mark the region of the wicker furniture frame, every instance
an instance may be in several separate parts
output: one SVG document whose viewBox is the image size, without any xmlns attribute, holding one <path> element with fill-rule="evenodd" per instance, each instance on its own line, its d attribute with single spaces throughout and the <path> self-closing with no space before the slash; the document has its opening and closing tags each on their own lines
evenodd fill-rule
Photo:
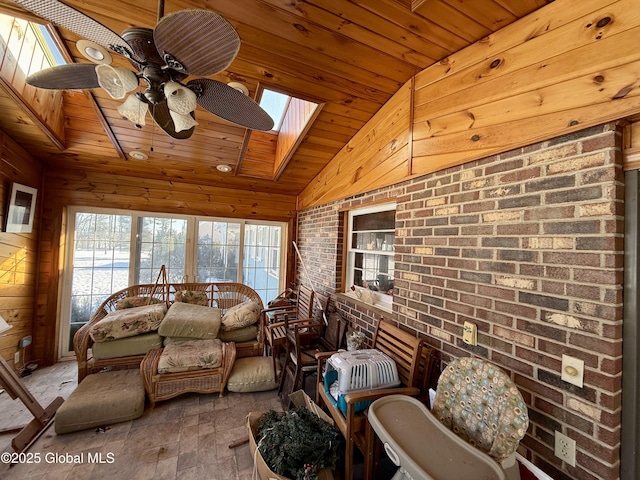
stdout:
<svg viewBox="0 0 640 480">
<path fill-rule="evenodd" d="M 112 294 L 100 305 L 87 323 L 74 334 L 74 350 L 78 364 L 78 384 L 88 375 L 107 369 L 111 370 L 133 368 L 138 368 L 145 355 L 140 355 L 106 359 L 97 359 L 93 358 L 90 350 L 93 342 L 89 334 L 92 326 L 111 312 L 115 311 L 117 303 L 121 300 L 128 297 L 148 296 L 166 302 L 169 307 L 174 299 L 176 292 L 180 290 L 201 291 L 206 292 L 209 302 L 209 306 L 219 308 L 224 312 L 233 306 L 246 301 L 258 302 L 262 310 L 263 305 L 262 300 L 255 290 L 241 283 L 229 282 L 214 282 L 208 283 L 139 284 L 130 286 Z M 260 318 L 258 324 L 259 331 L 256 341 L 244 342 L 236 344 L 236 357 L 259 356 L 264 354 L 264 319 Z"/>
<path fill-rule="evenodd" d="M 221 366 L 213 369 L 205 369 L 174 373 L 158 374 L 158 363 L 163 349 L 154 349 L 149 351 L 140 364 L 140 368 L 145 389 L 152 408 L 157 401 L 167 400 L 188 392 L 208 394 L 217 392 L 222 396 L 235 361 L 236 355 L 236 344 L 232 342 L 222 342 L 223 351 Z"/>
</svg>

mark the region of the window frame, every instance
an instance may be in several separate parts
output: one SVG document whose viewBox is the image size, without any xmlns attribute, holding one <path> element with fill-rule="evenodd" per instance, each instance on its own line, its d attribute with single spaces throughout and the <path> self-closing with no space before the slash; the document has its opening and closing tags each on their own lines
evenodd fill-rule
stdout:
<svg viewBox="0 0 640 480">
<path fill-rule="evenodd" d="M 245 269 L 244 262 L 245 240 L 245 230 L 247 225 L 274 226 L 281 228 L 280 243 L 281 254 L 279 258 L 280 271 L 277 292 L 283 291 L 286 280 L 286 253 L 288 233 L 288 222 L 213 216 L 174 214 L 170 213 L 81 206 L 68 206 L 65 210 L 65 219 L 63 227 L 65 234 L 60 246 L 60 253 L 64 259 L 59 292 L 58 314 L 60 337 L 58 358 L 63 359 L 73 357 L 73 351 L 67 350 L 71 328 L 69 314 L 71 307 L 71 301 L 73 274 L 73 261 L 75 242 L 76 217 L 78 213 L 85 213 L 115 215 L 125 215 L 131 217 L 130 253 L 130 262 L 128 278 L 128 285 L 134 284 L 136 272 L 138 267 L 137 246 L 140 240 L 137 236 L 137 224 L 142 217 L 159 218 L 184 219 L 187 223 L 187 233 L 183 282 L 204 282 L 204 279 L 196 279 L 198 271 L 197 265 L 198 233 L 199 222 L 204 221 L 231 223 L 236 223 L 240 225 L 240 236 L 238 266 L 238 275 L 236 279 L 231 281 L 244 282 Z M 270 265 L 266 270 L 266 274 L 274 276 Z"/>
<path fill-rule="evenodd" d="M 344 266 L 343 278 L 345 279 L 344 289 L 344 294 L 356 300 L 370 303 L 368 298 L 358 291 L 364 287 L 354 286 L 355 254 L 369 251 L 365 249 L 359 249 L 352 247 L 352 237 L 354 232 L 353 225 L 354 217 L 374 213 L 379 213 L 387 211 L 394 211 L 394 222 L 393 233 L 394 241 L 391 245 L 391 250 L 380 250 L 376 249 L 370 250 L 375 255 L 382 255 L 391 258 L 394 263 L 394 274 L 395 272 L 395 213 L 397 209 L 397 203 L 394 201 L 386 201 L 383 203 L 379 203 L 356 207 L 346 211 L 345 226 L 344 251 L 346 260 Z M 392 313 L 393 295 L 370 290 L 373 306 Z M 387 230 L 391 233 L 391 228 Z"/>
</svg>

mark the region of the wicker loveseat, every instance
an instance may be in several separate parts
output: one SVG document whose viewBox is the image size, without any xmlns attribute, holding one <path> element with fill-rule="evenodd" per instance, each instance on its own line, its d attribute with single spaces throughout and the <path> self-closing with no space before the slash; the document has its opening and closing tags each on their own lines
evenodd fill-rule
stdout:
<svg viewBox="0 0 640 480">
<path fill-rule="evenodd" d="M 173 303 L 177 292 L 205 292 L 208 299 L 209 306 L 221 309 L 222 314 L 231 307 L 247 301 L 252 301 L 258 303 L 262 311 L 263 304 L 261 299 L 255 290 L 243 284 L 231 282 L 204 283 L 146 284 L 132 285 L 111 295 L 100 305 L 87 324 L 80 328 L 74 336 L 74 349 L 78 364 L 78 384 L 88 375 L 107 369 L 114 370 L 132 368 L 138 368 L 146 354 L 137 355 L 119 356 L 108 358 L 95 358 L 92 352 L 93 342 L 90 333 L 91 327 L 108 314 L 116 310 L 118 303 L 132 298 L 143 299 L 146 304 L 147 298 L 151 297 L 151 302 L 166 302 L 168 308 Z M 260 319 L 257 323 L 257 335 L 255 340 L 236 342 L 233 348 L 235 352 L 234 358 L 262 355 L 264 350 L 263 340 L 264 336 L 263 330 L 264 320 Z"/>
</svg>

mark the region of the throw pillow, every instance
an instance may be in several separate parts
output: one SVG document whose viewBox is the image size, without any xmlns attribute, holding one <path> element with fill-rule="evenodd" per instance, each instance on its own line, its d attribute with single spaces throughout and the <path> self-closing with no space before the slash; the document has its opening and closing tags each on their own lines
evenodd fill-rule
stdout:
<svg viewBox="0 0 640 480">
<path fill-rule="evenodd" d="M 256 323 L 260 317 L 261 307 L 258 303 L 251 301 L 247 301 L 230 308 L 226 311 L 222 318 L 222 326 L 223 330 L 228 331 L 236 330 Z"/>
</svg>

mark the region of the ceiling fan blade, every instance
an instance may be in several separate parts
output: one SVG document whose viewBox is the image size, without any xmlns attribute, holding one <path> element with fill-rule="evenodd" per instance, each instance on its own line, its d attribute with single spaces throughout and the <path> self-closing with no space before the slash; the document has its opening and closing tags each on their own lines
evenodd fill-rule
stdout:
<svg viewBox="0 0 640 480">
<path fill-rule="evenodd" d="M 186 139 L 192 136 L 195 129 L 195 126 L 187 130 L 176 132 L 175 128 L 167 103 L 164 101 L 154 105 L 149 105 L 149 111 L 156 124 L 166 133 L 170 136 L 177 139 Z"/>
<path fill-rule="evenodd" d="M 56 0 L 14 0 L 19 4 L 28 10 L 43 18 L 57 25 L 67 29 L 83 37 L 122 55 L 130 58 L 132 54 L 131 48 L 126 41 L 117 34 L 104 25 L 72 7 Z"/>
<path fill-rule="evenodd" d="M 96 71 L 96 66 L 92 64 L 64 64 L 42 70 L 30 75 L 26 79 L 26 83 L 35 87 L 49 89 L 65 90 L 70 89 L 87 89 L 99 87 Z"/>
<path fill-rule="evenodd" d="M 254 100 L 235 89 L 219 81 L 208 79 L 195 79 L 187 82 L 187 87 L 195 91 L 198 96 L 197 103 L 208 111 L 229 121 L 254 130 L 267 131 L 271 130 L 274 124 L 273 120 Z"/>
<path fill-rule="evenodd" d="M 240 38 L 233 26 L 222 16 L 211 10 L 180 10 L 161 19 L 155 27 L 153 35 L 157 49 L 167 65 L 177 71 L 183 71 L 192 75 L 203 76 L 213 75 L 227 68 L 236 57 L 240 47 Z"/>
</svg>

